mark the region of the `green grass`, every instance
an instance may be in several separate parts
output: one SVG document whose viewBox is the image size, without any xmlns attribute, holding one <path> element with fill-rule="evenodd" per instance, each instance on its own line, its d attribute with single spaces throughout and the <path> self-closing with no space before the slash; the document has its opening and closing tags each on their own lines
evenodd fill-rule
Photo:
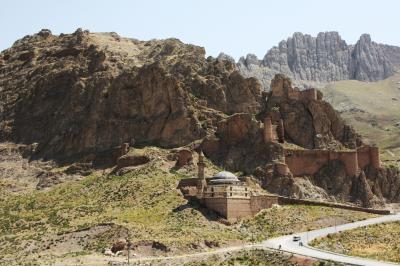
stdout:
<svg viewBox="0 0 400 266">
<path fill-rule="evenodd" d="M 400 261 L 400 222 L 396 222 L 392 223 L 380 224 L 355 229 L 350 231 L 329 235 L 324 238 L 314 240 L 311 244 L 316 247 L 353 256 L 364 257 L 379 260 L 384 260 L 399 263 Z"/>
<path fill-rule="evenodd" d="M 100 252 L 103 248 L 110 247 L 121 229 L 127 230 L 130 241 L 149 240 L 158 241 L 168 246 L 173 253 L 197 252 L 192 247 L 196 245 L 204 248 L 204 240 L 217 242 L 221 246 L 256 241 L 275 236 L 332 225 L 335 221 L 339 223 L 362 219 L 374 216 L 363 213 L 322 207 L 304 206 L 282 206 L 265 210 L 254 218 L 241 221 L 231 226 L 227 226 L 203 216 L 208 212 L 195 205 L 189 206 L 176 187 L 180 179 L 188 176 L 179 171 L 169 170 L 166 159 L 168 151 L 154 148 L 146 148 L 154 159 L 150 163 L 122 176 L 103 176 L 94 174 L 82 180 L 63 183 L 47 190 L 15 195 L 10 195 L 0 202 L 0 261 L 17 262 L 24 259 L 25 255 L 39 254 L 44 251 L 39 247 L 34 253 L 28 249 L 29 244 L 51 243 L 46 242 L 51 236 L 64 235 L 81 229 L 90 228 L 98 225 L 111 223 L 115 225 L 111 230 L 97 236 L 84 245 L 83 251 L 69 251 L 65 253 L 84 252 Z"/>
</svg>

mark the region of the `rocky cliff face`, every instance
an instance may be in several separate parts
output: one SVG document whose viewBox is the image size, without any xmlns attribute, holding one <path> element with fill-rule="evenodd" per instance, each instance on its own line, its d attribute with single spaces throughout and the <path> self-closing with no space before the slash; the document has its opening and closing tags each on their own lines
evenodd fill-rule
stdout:
<svg viewBox="0 0 400 266">
<path fill-rule="evenodd" d="M 184 44 L 175 39 L 144 41 L 122 38 L 116 34 L 92 34 L 87 31 L 77 30 L 74 34 L 54 36 L 49 30 L 43 30 L 37 34 L 25 37 L 0 54 L 0 141 L 9 140 L 25 144 L 38 143 L 35 155 L 47 158 L 64 157 L 101 151 L 135 139 L 137 143 L 155 144 L 166 147 L 181 146 L 205 136 L 221 117 L 238 112 L 257 112 L 261 105 L 261 86 L 254 78 L 247 79 L 242 77 L 230 62 L 206 58 L 204 49 L 197 46 Z"/>
<path fill-rule="evenodd" d="M 332 81 L 354 79 L 365 81 L 374 81 L 383 79 L 393 74 L 395 70 L 400 64 L 400 47 L 385 45 L 373 42 L 368 34 L 363 34 L 355 45 L 349 45 L 343 40 L 337 32 L 322 32 L 316 37 L 300 33 L 294 33 L 292 37 L 280 42 L 278 46 L 269 50 L 262 60 L 251 54 L 241 58 L 237 65 L 243 75 L 249 77 L 256 77 L 263 83 L 264 88 L 269 88 L 269 83 L 275 73 L 283 73 L 295 80 L 302 81 L 330 82 Z"/>
<path fill-rule="evenodd" d="M 153 145 L 170 148 L 185 146 L 192 150 L 201 148 L 212 163 L 233 171 L 239 171 L 259 178 L 271 192 L 298 197 L 335 197 L 364 204 L 371 204 L 371 198 L 394 200 L 395 190 L 388 188 L 399 183 L 399 172 L 365 168 L 365 173 L 354 182 L 352 178 L 350 189 L 339 166 L 326 166 L 318 177 L 300 177 L 271 175 L 271 167 L 282 159 L 286 145 L 302 149 L 336 149 L 353 148 L 360 145 L 361 139 L 350 126 L 346 125 L 330 105 L 322 100 L 322 93 L 315 94 L 313 98 L 299 98 L 301 92 L 293 89 L 290 79 L 283 75 L 276 75 L 271 86 L 277 91 L 291 91 L 293 97 L 279 97 L 262 91 L 260 83 L 254 78 L 243 78 L 230 58 L 225 55 L 225 60 L 206 58 L 204 48 L 185 44 L 176 39 L 141 41 L 121 37 L 114 33 L 91 33 L 79 29 L 73 34 L 54 36 L 47 30 L 25 37 L 0 54 L 0 143 L 18 143 L 16 150 L 21 150 L 24 158 L 17 158 L 25 163 L 25 158 L 32 160 L 43 158 L 51 160 L 51 164 L 40 165 L 39 187 L 44 188 L 60 182 L 89 174 L 93 166 L 118 163 L 120 168 L 146 158 L 120 157 L 122 149 L 115 147 L 127 142 L 139 146 Z M 268 113 L 283 123 L 284 131 L 282 137 L 286 143 L 266 142 L 263 137 L 262 122 Z M 60 161 L 66 164 L 73 163 L 60 177 L 48 172 L 48 168 L 57 167 Z M 5 145 L 3 159 L 14 160 L 9 145 Z M 255 66 L 260 61 L 252 55 L 243 62 L 249 66 Z M 361 57 L 366 52 L 360 48 L 353 48 Z M 335 183 L 334 191 L 328 190 Z M 359 67 L 365 72 L 366 66 Z"/>
</svg>

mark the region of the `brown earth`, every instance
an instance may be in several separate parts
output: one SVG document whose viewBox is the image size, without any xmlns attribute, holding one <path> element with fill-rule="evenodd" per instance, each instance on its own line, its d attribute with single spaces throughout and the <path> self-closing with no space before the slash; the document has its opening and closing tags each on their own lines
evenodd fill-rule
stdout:
<svg viewBox="0 0 400 266">
<path fill-rule="evenodd" d="M 400 183 L 399 169 L 374 169 L 368 167 L 355 177 L 344 176 L 339 165 L 327 165 L 313 176 L 294 177 L 273 172 L 275 162 L 282 159 L 285 144 L 301 149 L 352 149 L 362 145 L 362 139 L 351 126 L 347 125 L 329 103 L 322 100 L 294 99 L 273 96 L 263 92 L 257 80 L 241 76 L 231 61 L 206 58 L 204 48 L 193 45 L 185 44 L 176 39 L 142 41 L 120 37 L 114 33 L 92 33 L 79 29 L 72 34 L 53 35 L 50 31 L 44 30 L 16 41 L 13 46 L 0 54 L 0 142 L 13 142 L 23 146 L 19 156 L 31 164 L 39 159 L 48 160 L 51 165 L 43 171 L 33 174 L 29 170 L 26 176 L 38 178 L 37 188 L 47 188 L 76 176 L 80 178 L 90 173 L 94 168 L 109 167 L 119 164 L 121 175 L 137 164 L 147 163 L 148 158 L 134 157 L 120 153 L 122 143 L 131 143 L 136 147 L 152 145 L 169 148 L 184 147 L 192 151 L 202 149 L 214 164 L 229 170 L 255 176 L 271 192 L 295 197 L 347 201 L 367 206 L 385 202 L 398 200 L 396 185 Z M 261 123 L 267 114 L 273 114 L 273 120 L 282 120 L 283 129 L 280 137 L 286 144 L 264 142 Z M 282 75 L 276 75 L 271 87 L 284 91 L 292 88 L 290 79 Z M 54 171 L 61 166 L 69 168 Z M 323 95 L 318 91 L 318 99 Z"/>
</svg>

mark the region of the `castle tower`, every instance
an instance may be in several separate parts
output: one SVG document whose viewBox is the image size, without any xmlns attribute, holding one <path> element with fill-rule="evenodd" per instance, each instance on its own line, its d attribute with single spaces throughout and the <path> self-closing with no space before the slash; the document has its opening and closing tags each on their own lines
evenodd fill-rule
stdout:
<svg viewBox="0 0 400 266">
<path fill-rule="evenodd" d="M 197 188 L 197 193 L 198 197 L 201 197 L 203 193 L 204 189 L 205 185 L 206 187 L 206 182 L 204 172 L 205 165 L 204 160 L 204 155 L 202 151 L 200 151 L 199 154 L 198 161 L 197 166 L 198 164 L 198 169 Z"/>
<path fill-rule="evenodd" d="M 263 132 L 264 136 L 264 142 L 267 143 L 273 141 L 274 141 L 273 127 L 272 126 L 271 117 L 269 116 L 265 118 L 264 123 L 264 128 Z"/>
<path fill-rule="evenodd" d="M 360 174 L 360 170 L 358 166 L 358 155 L 356 150 L 354 151 L 349 153 L 350 155 L 351 156 L 347 159 L 348 161 L 348 175 L 351 176 L 357 176 Z M 346 162 L 345 163 L 346 165 Z"/>
<path fill-rule="evenodd" d="M 380 158 L 379 148 L 376 146 L 371 146 L 369 150 L 370 156 L 370 161 L 372 165 L 375 169 L 379 169 L 381 167 Z"/>
</svg>

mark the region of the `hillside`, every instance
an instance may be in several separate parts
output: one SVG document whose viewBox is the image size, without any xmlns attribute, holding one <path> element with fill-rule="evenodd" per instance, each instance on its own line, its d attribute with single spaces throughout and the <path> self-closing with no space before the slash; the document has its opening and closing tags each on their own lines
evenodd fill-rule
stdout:
<svg viewBox="0 0 400 266">
<path fill-rule="evenodd" d="M 283 119 L 286 142 L 308 149 L 337 149 L 354 148 L 362 143 L 360 136 L 338 116 L 330 105 L 321 99 L 312 101 L 290 100 L 283 97 L 272 97 L 265 101 L 267 94 L 255 78 L 244 78 L 230 61 L 206 58 L 203 47 L 183 43 L 176 39 L 141 41 L 122 37 L 114 33 L 93 33 L 79 29 L 71 34 L 53 35 L 48 29 L 16 41 L 14 45 L 0 54 L 0 81 L 2 93 L 0 97 L 0 142 L 4 143 L 3 161 L 15 162 L 19 160 L 32 167 L 21 169 L 4 165 L 4 175 L 8 181 L 10 175 L 22 175 L 21 181 L 38 178 L 40 182 L 35 187 L 41 189 L 88 174 L 94 170 L 115 165 L 118 158 L 123 155 L 121 146 L 126 143 L 133 147 L 156 146 L 166 148 L 186 147 L 193 151 L 203 149 L 205 154 L 214 164 L 231 171 L 252 175 L 257 171 L 259 180 L 268 180 L 266 167 L 283 156 L 284 147 L 277 143 L 266 145 L 262 135 L 263 121 L 271 112 Z M 304 176 L 299 180 L 291 176 L 278 178 L 267 190 L 288 196 L 331 199 L 329 193 L 316 188 Z M 365 193 L 358 191 L 358 187 L 365 182 L 349 177 L 354 193 L 347 188 L 339 200 L 369 205 L 371 200 L 361 199 Z M 277 74 L 275 83 L 284 85 L 284 89 L 293 89 L 289 78 Z M 385 199 L 394 200 L 395 196 L 390 189 L 385 189 L 374 202 L 381 202 Z M 65 167 L 77 162 L 81 166 L 55 173 L 52 168 Z M 6 186 L 17 186 L 13 181 Z M 377 183 L 377 190 L 381 190 L 382 185 Z M 292 182 L 287 188 L 287 178 Z M 396 176 L 389 183 L 397 182 Z M 28 187 L 33 184 L 19 184 Z"/>
<path fill-rule="evenodd" d="M 397 263 L 400 263 L 400 255 L 399 251 L 400 241 L 400 223 L 395 222 L 364 227 L 344 232 L 331 235 L 325 238 L 314 240 L 311 244 L 316 247 L 322 249 L 329 250 L 334 252 L 346 254 L 352 256 L 356 256 Z"/>
<path fill-rule="evenodd" d="M 96 172 L 82 180 L 68 181 L 43 191 L 22 191 L 4 198 L 0 203 L 0 261 L 9 265 L 17 265 L 23 262 L 42 265 L 46 263 L 75 263 L 79 257 L 79 264 L 97 261 L 101 264 L 113 259 L 101 254 L 104 250 L 111 247 L 120 238 L 130 239 L 136 246 L 133 252 L 138 256 L 192 253 L 215 248 L 249 242 L 260 241 L 268 237 L 285 234 L 368 218 L 374 216 L 364 213 L 323 207 L 283 206 L 265 210 L 254 218 L 241 221 L 230 226 L 224 225 L 215 214 L 183 199 L 176 187 L 181 178 L 196 174 L 196 168 L 193 164 L 178 170 L 174 169 L 175 162 L 170 160 L 171 151 L 152 147 L 141 149 L 133 149 L 130 153 L 146 155 L 152 159 L 149 163 L 131 168 L 125 173 L 112 173 L 112 168 Z M 219 170 L 208 161 L 206 171 L 212 173 Z"/>
<path fill-rule="evenodd" d="M 189 253 L 264 239 L 269 237 L 370 217 L 366 214 L 328 208 L 299 206 L 281 206 L 265 209 L 253 218 L 243 219 L 233 224 L 193 201 L 186 201 L 176 187 L 181 179 L 196 176 L 197 153 L 203 151 L 206 158 L 206 176 L 211 177 L 222 169 L 235 173 L 258 193 L 272 193 L 288 197 L 338 202 L 367 207 L 384 207 L 386 203 L 399 202 L 400 169 L 387 166 L 381 167 L 377 150 L 365 144 L 361 135 L 344 121 L 318 90 L 299 91 L 289 78 L 283 74 L 275 75 L 271 83 L 272 91 L 266 92 L 255 78 L 244 78 L 232 62 L 205 56 L 204 48 L 172 39 L 143 41 L 121 37 L 115 33 L 93 33 L 79 29 L 71 34 L 53 35 L 48 29 L 26 36 L 0 54 L 0 243 L 0 261 L 17 264 L 25 260 L 38 264 L 54 262 L 97 259 L 106 264 L 111 258 L 102 255 L 120 239 L 132 240 L 137 256 Z M 309 172 L 300 171 L 304 162 L 312 166 Z M 364 155 L 362 161 L 357 159 L 358 152 Z M 179 160 L 188 155 L 182 166 Z"/>
<path fill-rule="evenodd" d="M 245 79 L 235 69 L 233 64 L 212 59 L 206 59 L 204 48 L 197 46 L 185 44 L 176 39 L 141 41 L 121 37 L 114 33 L 92 33 L 79 29 L 74 34 L 52 35 L 50 31 L 45 30 L 17 41 L 13 46 L 0 54 L 0 82 L 1 86 L 0 103 L 0 141 L 12 141 L 35 146 L 34 157 L 61 160 L 75 156 L 86 156 L 115 147 L 124 142 L 147 145 L 151 144 L 167 147 L 178 147 L 204 137 L 210 129 L 215 128 L 217 122 L 226 115 L 241 112 L 257 112 L 261 107 L 261 88 L 255 79 Z"/>
<path fill-rule="evenodd" d="M 364 137 L 372 143 L 378 144 L 382 149 L 382 160 L 389 164 L 398 164 L 400 156 L 400 141 L 399 137 L 400 133 L 400 74 L 395 74 L 394 76 L 378 82 L 340 81 L 330 84 L 320 90 L 324 93 L 325 99 L 333 105 L 335 109 L 339 111 L 341 115 L 348 123 L 353 125 Z"/>
</svg>

